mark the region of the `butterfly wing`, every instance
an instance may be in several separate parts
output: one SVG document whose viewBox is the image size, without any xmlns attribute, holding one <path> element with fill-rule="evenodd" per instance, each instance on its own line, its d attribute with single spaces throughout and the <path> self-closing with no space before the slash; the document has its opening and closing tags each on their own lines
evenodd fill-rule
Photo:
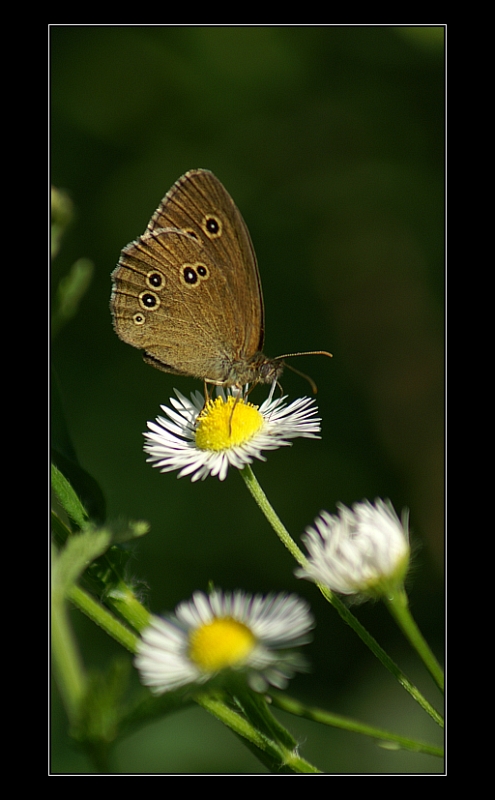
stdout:
<svg viewBox="0 0 495 800">
<path fill-rule="evenodd" d="M 145 351 L 145 360 L 166 371 L 189 375 L 217 383 L 234 383 L 232 364 L 246 362 L 263 347 L 263 306 L 260 281 L 254 251 L 246 225 L 229 194 L 213 174 L 203 169 L 187 173 L 174 184 L 151 219 L 144 235 L 123 249 L 119 263 L 112 276 L 114 283 L 111 304 L 116 332 L 126 342 Z"/>
<path fill-rule="evenodd" d="M 198 169 L 190 171 L 178 179 L 163 199 L 148 225 L 148 231 L 171 227 L 180 229 L 197 238 L 219 263 L 233 296 L 233 301 L 239 305 L 239 316 L 245 319 L 244 341 L 235 340 L 237 345 L 241 344 L 242 351 L 250 354 L 262 350 L 264 338 L 264 311 L 261 284 L 255 252 L 248 229 L 235 203 L 225 188 L 212 172 Z"/>
</svg>

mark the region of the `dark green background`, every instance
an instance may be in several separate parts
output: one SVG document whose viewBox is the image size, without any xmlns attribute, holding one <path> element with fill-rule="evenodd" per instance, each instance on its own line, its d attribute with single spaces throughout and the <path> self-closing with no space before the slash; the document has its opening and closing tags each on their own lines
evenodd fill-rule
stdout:
<svg viewBox="0 0 495 800">
<path fill-rule="evenodd" d="M 182 173 L 196 167 L 210 168 L 230 191 L 249 227 L 258 256 L 265 298 L 267 355 L 310 349 L 329 349 L 335 358 L 307 357 L 293 362 L 317 381 L 322 441 L 298 440 L 254 466 L 258 479 L 296 541 L 322 508 L 335 512 L 335 504 L 389 496 L 398 511 L 409 506 L 416 559 L 409 585 L 413 614 L 440 657 L 443 640 L 443 552 L 444 30 L 440 28 L 350 27 L 51 27 L 51 180 L 70 194 L 78 214 L 51 269 L 54 288 L 76 258 L 86 256 L 95 263 L 94 279 L 77 315 L 54 340 L 52 356 L 69 428 L 81 464 L 98 480 L 106 498 L 108 516 L 149 519 L 151 531 L 135 548 L 131 576 L 145 582 L 152 611 L 169 609 L 211 580 L 220 588 L 253 591 L 292 590 L 309 598 L 317 619 L 314 643 L 304 649 L 314 665 L 311 676 L 294 679 L 289 691 L 307 701 L 405 734 L 437 740 L 435 728 L 321 599 L 313 585 L 293 578 L 293 563 L 248 495 L 239 474 L 198 484 L 153 470 L 144 460 L 142 431 L 177 387 L 185 393 L 202 386 L 193 380 L 166 375 L 144 364 L 138 351 L 122 343 L 113 332 L 109 310 L 110 276 L 123 246 L 142 233 L 159 200 Z M 197 708 L 149 726 L 116 747 L 113 764 L 115 772 L 257 772 L 259 763 L 219 724 Z M 303 744 L 302 754 L 328 772 L 435 771 L 442 766 L 432 758 L 381 750 L 369 740 L 284 718 Z M 360 606 L 355 613 L 428 694 L 430 685 L 381 604 Z M 89 771 L 89 762 L 68 743 L 65 718 L 55 694 L 53 771 Z M 103 666 L 120 650 L 99 631 L 73 613 L 86 665 Z M 287 370 L 281 383 L 291 399 L 310 392 L 305 381 Z M 266 390 L 258 386 L 252 399 L 262 401 Z"/>
</svg>

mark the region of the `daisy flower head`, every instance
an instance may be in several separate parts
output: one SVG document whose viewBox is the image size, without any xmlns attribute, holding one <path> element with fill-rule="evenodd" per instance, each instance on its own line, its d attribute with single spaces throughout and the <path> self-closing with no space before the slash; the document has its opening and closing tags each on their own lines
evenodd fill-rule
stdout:
<svg viewBox="0 0 495 800">
<path fill-rule="evenodd" d="M 226 593 L 216 590 L 209 595 L 197 591 L 189 601 L 184 601 L 175 609 L 175 613 L 167 617 L 152 616 L 150 625 L 143 631 L 138 645 L 135 665 L 140 674 L 141 682 L 157 695 L 190 685 L 201 685 L 222 673 L 244 673 L 250 688 L 264 692 L 269 684 L 283 689 L 296 671 L 305 671 L 306 663 L 300 654 L 288 649 L 308 642 L 314 622 L 307 603 L 295 595 L 285 594 L 251 595 L 241 591 Z"/>
<path fill-rule="evenodd" d="M 291 444 L 290 440 L 297 437 L 319 438 L 320 422 L 314 402 L 311 398 L 301 398 L 288 405 L 284 402 L 286 397 L 274 399 L 270 396 L 258 407 L 248 402 L 242 394 L 220 390 L 216 398 L 205 403 L 200 391 L 193 392 L 189 399 L 176 390 L 177 398 L 170 398 L 171 407 L 161 406 L 166 416 L 158 416 L 154 422 L 148 422 L 148 430 L 145 434 L 144 450 L 149 456 L 147 460 L 163 472 L 178 471 L 178 477 L 190 475 L 192 481 L 203 480 L 210 475 L 225 480 L 230 466 L 241 470 L 255 459 L 265 460 L 262 452 Z"/>
<path fill-rule="evenodd" d="M 309 553 L 308 565 L 296 571 L 297 576 L 325 585 L 333 591 L 347 595 L 359 594 L 365 597 L 380 597 L 403 582 L 409 563 L 410 552 L 407 513 L 403 513 L 403 522 L 399 519 L 390 501 L 377 499 L 373 505 L 368 501 L 354 504 L 352 510 L 343 505 L 339 505 L 339 515 L 332 515 L 325 511 L 315 520 L 314 527 L 308 528 L 302 538 Z"/>
</svg>

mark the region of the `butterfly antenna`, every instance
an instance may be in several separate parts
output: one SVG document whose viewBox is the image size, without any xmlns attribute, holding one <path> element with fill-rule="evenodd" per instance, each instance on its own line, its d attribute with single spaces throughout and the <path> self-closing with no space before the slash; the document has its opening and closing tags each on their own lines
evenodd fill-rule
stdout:
<svg viewBox="0 0 495 800">
<path fill-rule="evenodd" d="M 293 357 L 297 356 L 316 355 L 324 355 L 328 357 L 333 357 L 332 354 L 327 351 L 307 351 L 305 352 L 291 353 L 279 356 L 276 357 L 276 360 L 282 360 Z M 285 363 L 285 366 L 295 373 L 306 379 L 311 386 L 313 393 L 316 394 L 317 392 L 317 386 L 311 377 L 304 373 L 300 371 L 288 363 Z"/>
</svg>

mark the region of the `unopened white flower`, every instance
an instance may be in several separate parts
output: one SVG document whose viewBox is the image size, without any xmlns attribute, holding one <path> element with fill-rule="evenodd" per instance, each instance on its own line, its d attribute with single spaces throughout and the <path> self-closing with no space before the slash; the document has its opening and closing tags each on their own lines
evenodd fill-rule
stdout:
<svg viewBox="0 0 495 800">
<path fill-rule="evenodd" d="M 220 392 L 219 396 L 205 404 L 203 396 L 197 391 L 188 399 L 176 390 L 177 398 L 169 398 L 173 408 L 161 406 L 167 417 L 160 416 L 153 422 L 148 422 L 148 431 L 144 434 L 146 441 L 143 449 L 149 456 L 148 461 L 163 472 L 179 470 L 178 478 L 189 474 L 192 481 L 203 480 L 210 475 L 217 476 L 221 481 L 226 478 L 229 466 L 242 469 L 255 459 L 266 460 L 261 452 L 292 444 L 289 440 L 298 437 L 319 438 L 320 426 L 314 401 L 309 398 L 301 398 L 286 406 L 284 397 L 275 400 L 270 397 L 258 408 L 245 400 L 243 396 Z"/>
<path fill-rule="evenodd" d="M 263 692 L 269 684 L 282 689 L 295 672 L 306 670 L 306 662 L 298 653 L 287 649 L 308 642 L 314 622 L 307 603 L 296 596 L 284 594 L 252 595 L 239 591 L 228 593 L 215 591 L 208 595 L 198 592 L 177 607 L 174 614 L 165 618 L 152 616 L 150 625 L 142 632 L 135 661 L 142 683 L 149 687 L 154 694 L 160 694 L 193 684 L 203 684 L 220 673 L 228 671 L 244 672 L 251 688 Z"/>
<path fill-rule="evenodd" d="M 309 552 L 308 565 L 295 571 L 298 576 L 324 585 L 336 592 L 347 595 L 360 594 L 367 596 L 380 596 L 403 581 L 408 568 L 410 551 L 408 533 L 407 514 L 403 515 L 403 522 L 400 521 L 390 502 L 377 499 L 373 505 L 368 501 L 354 504 L 352 510 L 339 504 L 339 516 L 324 511 L 315 521 L 313 528 L 308 528 L 302 538 Z"/>
</svg>

